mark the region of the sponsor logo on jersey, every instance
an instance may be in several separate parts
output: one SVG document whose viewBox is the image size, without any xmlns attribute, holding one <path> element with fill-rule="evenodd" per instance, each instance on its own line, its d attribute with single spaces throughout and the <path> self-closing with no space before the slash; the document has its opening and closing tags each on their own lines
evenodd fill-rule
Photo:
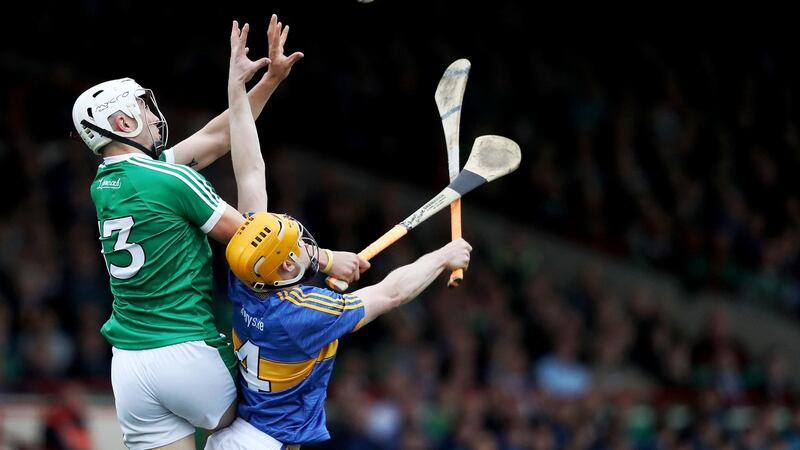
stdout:
<svg viewBox="0 0 800 450">
<path fill-rule="evenodd" d="M 121 186 L 121 181 L 120 179 L 112 180 L 105 179 L 101 180 L 96 189 L 98 190 L 105 189 L 119 189 Z"/>
<path fill-rule="evenodd" d="M 259 318 L 251 316 L 242 306 L 240 312 L 244 320 L 247 327 L 254 327 L 263 332 L 264 330 L 264 322 Z"/>
</svg>

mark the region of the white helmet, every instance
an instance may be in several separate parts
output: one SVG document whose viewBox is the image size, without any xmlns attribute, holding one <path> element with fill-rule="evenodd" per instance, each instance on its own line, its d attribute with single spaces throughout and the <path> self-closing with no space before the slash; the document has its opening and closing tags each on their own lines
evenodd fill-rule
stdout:
<svg viewBox="0 0 800 450">
<path fill-rule="evenodd" d="M 80 95 L 73 106 L 72 115 L 74 126 L 83 140 L 94 153 L 98 155 L 102 148 L 113 140 L 137 147 L 154 158 L 166 145 L 168 132 L 166 120 L 158 108 L 155 98 L 151 90 L 143 88 L 131 78 L 122 78 L 101 83 L 92 87 Z M 146 107 L 159 118 L 157 124 L 161 133 L 160 141 L 155 143 L 153 148 L 149 149 L 129 139 L 139 134 L 147 123 L 146 117 L 137 99 L 141 98 L 145 103 Z M 109 117 L 117 112 L 121 112 L 137 121 L 137 129 L 127 133 L 112 129 Z"/>
</svg>

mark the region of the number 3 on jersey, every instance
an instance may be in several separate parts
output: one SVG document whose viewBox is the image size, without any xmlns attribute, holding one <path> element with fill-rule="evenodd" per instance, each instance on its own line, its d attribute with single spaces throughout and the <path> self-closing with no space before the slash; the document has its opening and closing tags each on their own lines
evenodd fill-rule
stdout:
<svg viewBox="0 0 800 450">
<path fill-rule="evenodd" d="M 105 249 L 100 249 L 103 255 L 110 275 L 118 279 L 129 279 L 136 275 L 145 263 L 145 254 L 143 249 L 139 244 L 128 242 L 131 230 L 135 222 L 132 216 L 125 217 L 107 220 L 102 223 L 98 222 L 102 238 L 107 238 L 112 236 L 113 232 L 118 231 L 117 238 L 113 248 L 113 252 L 124 251 L 129 253 L 132 262 L 126 266 L 118 266 L 108 262 Z"/>
</svg>

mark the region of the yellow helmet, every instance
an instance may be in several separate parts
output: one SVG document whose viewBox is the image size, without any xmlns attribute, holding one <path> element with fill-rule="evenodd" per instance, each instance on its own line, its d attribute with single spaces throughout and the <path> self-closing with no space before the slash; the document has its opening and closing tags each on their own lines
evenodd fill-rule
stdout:
<svg viewBox="0 0 800 450">
<path fill-rule="evenodd" d="M 312 277 L 318 268 L 318 261 L 315 254 L 308 254 L 312 262 L 307 269 L 300 260 L 301 251 L 300 242 L 306 240 L 316 249 L 316 243 L 305 231 L 301 223 L 288 216 L 264 212 L 259 212 L 249 216 L 231 239 L 226 249 L 226 258 L 233 273 L 253 290 L 259 292 L 291 285 Z M 291 260 L 301 268 L 297 276 L 287 280 L 281 278 L 278 269 L 286 260 Z"/>
</svg>

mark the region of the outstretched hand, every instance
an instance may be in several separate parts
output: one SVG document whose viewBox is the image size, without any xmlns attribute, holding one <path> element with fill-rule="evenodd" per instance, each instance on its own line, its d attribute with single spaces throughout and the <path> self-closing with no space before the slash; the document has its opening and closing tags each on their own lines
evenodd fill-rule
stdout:
<svg viewBox="0 0 800 450">
<path fill-rule="evenodd" d="M 269 56 L 271 63 L 268 71 L 263 78 L 272 78 L 281 81 L 288 77 L 292 66 L 304 56 L 303 52 L 295 52 L 288 56 L 284 55 L 284 46 L 288 37 L 289 29 L 288 25 L 284 26 L 278 20 L 277 15 L 273 14 L 271 17 L 267 33 L 268 38 Z"/>
<path fill-rule="evenodd" d="M 246 45 L 249 31 L 249 24 L 245 23 L 240 31 L 238 22 L 234 20 L 232 26 L 230 39 L 231 45 L 231 53 L 229 73 L 229 80 L 239 82 L 243 84 L 248 82 L 258 70 L 270 64 L 270 59 L 265 57 L 255 61 L 251 61 L 247 56 L 249 49 Z"/>
</svg>

